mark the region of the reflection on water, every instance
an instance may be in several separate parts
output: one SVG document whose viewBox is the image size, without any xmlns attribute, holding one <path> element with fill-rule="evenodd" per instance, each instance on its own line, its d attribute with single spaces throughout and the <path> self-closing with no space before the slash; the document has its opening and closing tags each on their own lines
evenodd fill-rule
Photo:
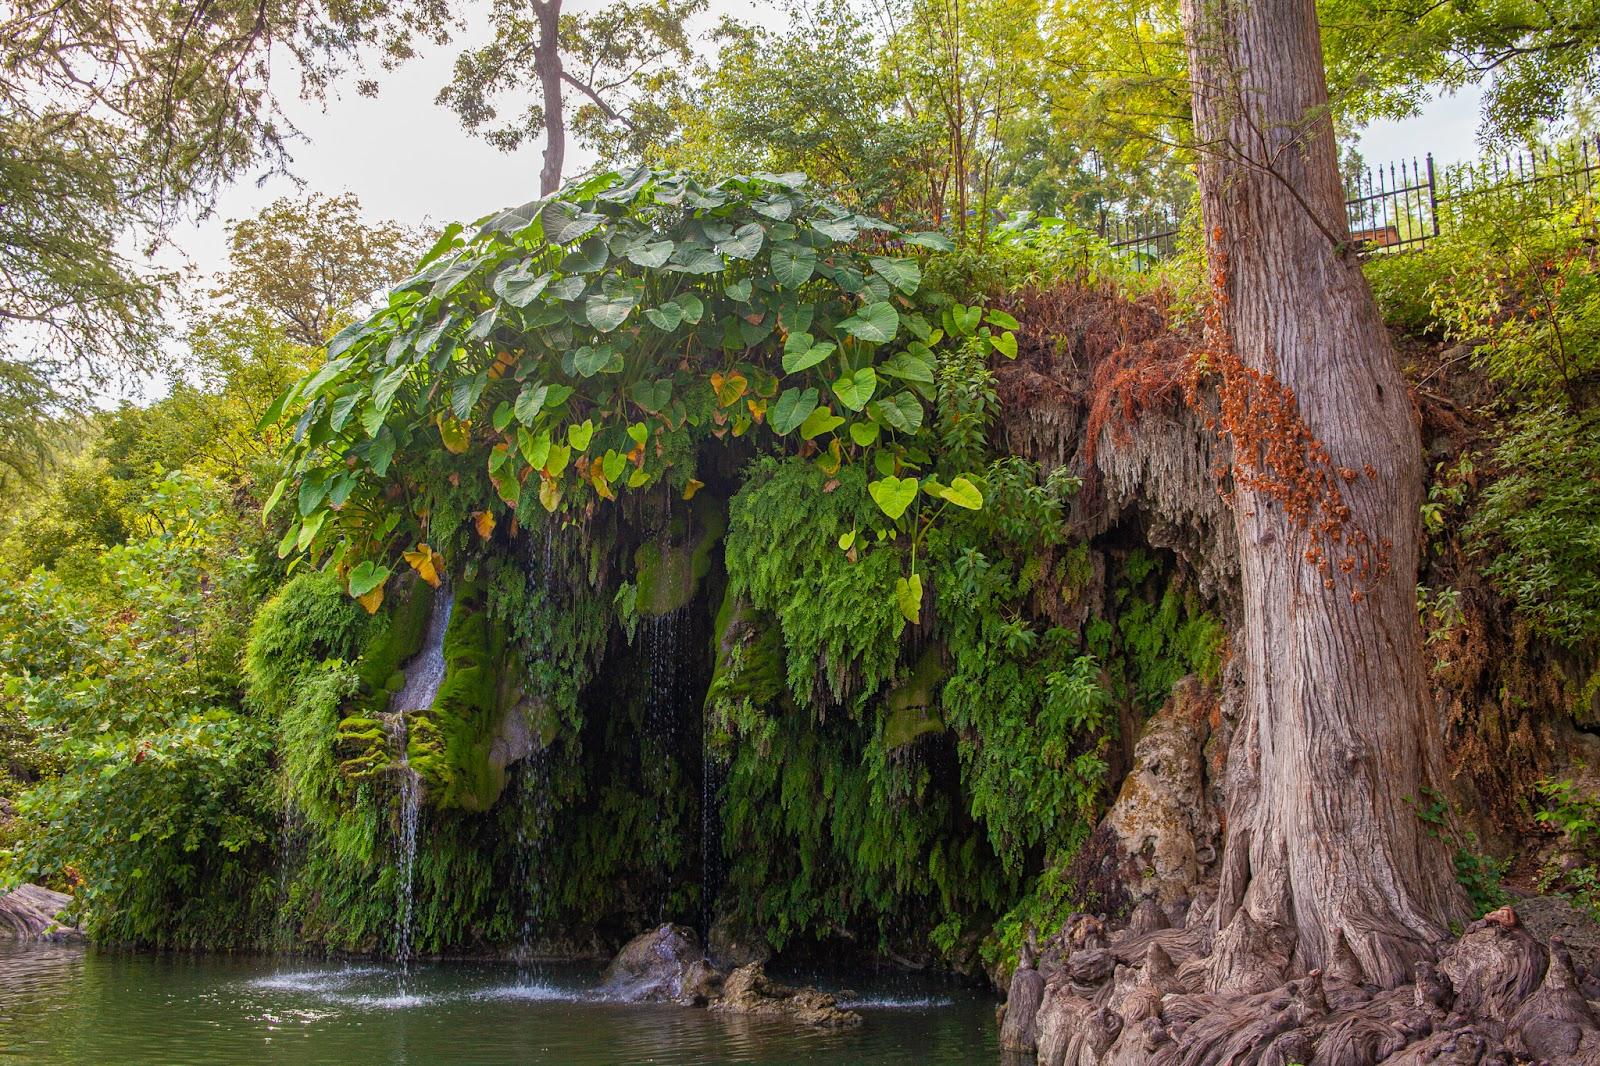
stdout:
<svg viewBox="0 0 1600 1066">
<path fill-rule="evenodd" d="M 993 1002 L 982 995 L 944 985 L 853 981 L 848 1003 L 867 1017 L 864 1026 L 847 1032 L 817 1032 L 768 1021 L 667 1006 L 634 1006 L 601 1002 L 591 996 L 595 973 L 562 969 L 520 978 L 514 967 L 460 963 L 414 966 L 402 993 L 395 967 L 264 959 L 108 953 L 52 946 L 0 946 L 0 1062 L 51 1064 L 114 1063 L 211 1064 L 260 1063 L 529 1063 L 580 1066 L 627 1063 L 692 1064 L 959 1064 L 996 1062 Z"/>
</svg>

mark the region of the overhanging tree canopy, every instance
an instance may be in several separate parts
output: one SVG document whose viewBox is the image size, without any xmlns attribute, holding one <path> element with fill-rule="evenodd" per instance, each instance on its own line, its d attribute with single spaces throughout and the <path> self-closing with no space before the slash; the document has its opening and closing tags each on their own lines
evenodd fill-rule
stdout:
<svg viewBox="0 0 1600 1066">
<path fill-rule="evenodd" d="M 701 440 L 763 432 L 773 447 L 811 456 L 830 474 L 846 463 L 871 462 L 878 476 L 870 487 L 881 514 L 878 541 L 912 535 L 911 575 L 901 579 L 902 610 L 915 619 L 921 598 L 914 548 L 930 515 L 912 505 L 923 495 L 966 509 L 982 507 L 982 490 L 964 472 L 935 470 L 923 436 L 926 407 L 935 397 L 936 347 L 953 343 L 1015 356 L 1014 320 L 1004 313 L 950 302 L 923 291 L 919 250 L 949 247 L 941 234 L 906 232 L 813 195 L 800 174 L 740 176 L 710 186 L 677 174 L 642 169 L 601 175 L 563 193 L 485 218 L 471 234 L 453 225 L 383 307 L 330 341 L 327 363 L 279 397 L 267 420 L 297 413 L 288 471 L 270 498 L 269 512 L 292 484 L 295 512 L 279 553 L 303 551 L 346 574 L 350 592 L 375 611 L 398 554 L 432 581 L 442 564 L 431 525 L 439 497 L 460 487 L 425 475 L 441 452 L 466 457 L 487 479 L 474 518 L 486 538 L 500 516 L 559 511 L 664 483 L 685 496 L 695 492 L 694 447 Z"/>
</svg>

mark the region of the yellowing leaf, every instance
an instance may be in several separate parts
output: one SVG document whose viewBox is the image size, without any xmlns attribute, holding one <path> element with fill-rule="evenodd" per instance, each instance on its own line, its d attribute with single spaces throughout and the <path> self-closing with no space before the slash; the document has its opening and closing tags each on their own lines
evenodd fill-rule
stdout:
<svg viewBox="0 0 1600 1066">
<path fill-rule="evenodd" d="M 369 615 L 375 614 L 382 604 L 384 597 L 384 587 L 381 585 L 368 592 L 357 597 L 358 603 L 366 610 Z"/>
<path fill-rule="evenodd" d="M 437 420 L 438 427 L 444 447 L 452 454 L 463 454 L 470 446 L 470 423 L 445 415 L 440 415 Z"/>
<path fill-rule="evenodd" d="M 560 485 L 553 479 L 541 479 L 539 491 L 539 500 L 548 512 L 554 512 L 560 504 Z"/>
<path fill-rule="evenodd" d="M 437 589 L 441 582 L 440 573 L 443 567 L 443 557 L 426 543 L 419 543 L 415 549 L 404 552 L 401 557 L 414 568 L 422 580 Z"/>
<path fill-rule="evenodd" d="M 492 536 L 496 523 L 493 514 L 486 509 L 475 514 L 475 527 L 481 539 L 487 540 Z"/>
<path fill-rule="evenodd" d="M 923 589 L 920 574 L 913 573 L 909 578 L 902 577 L 896 579 L 896 602 L 903 616 L 913 624 L 920 624 L 920 607 L 923 595 Z"/>
<path fill-rule="evenodd" d="M 694 496 L 705 485 L 702 481 L 691 478 L 686 484 L 681 497 L 685 500 L 692 500 Z"/>
<path fill-rule="evenodd" d="M 725 376 L 719 372 L 712 374 L 710 380 L 720 406 L 729 407 L 743 397 L 748 387 L 748 382 L 745 376 L 736 371 Z"/>
</svg>

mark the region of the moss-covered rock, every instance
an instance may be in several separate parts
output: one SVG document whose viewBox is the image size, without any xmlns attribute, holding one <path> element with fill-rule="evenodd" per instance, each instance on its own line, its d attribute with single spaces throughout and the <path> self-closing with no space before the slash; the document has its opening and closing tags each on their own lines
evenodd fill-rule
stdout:
<svg viewBox="0 0 1600 1066">
<path fill-rule="evenodd" d="M 463 581 L 456 589 L 454 606 L 444 640 L 445 675 L 431 707 L 406 711 L 408 763 L 422 780 L 428 802 L 437 808 L 482 811 L 490 809 L 505 789 L 507 766 L 531 750 L 528 727 L 523 715 L 520 676 L 508 652 L 508 636 L 503 626 L 493 624 L 485 608 L 483 587 L 474 581 Z"/>
<path fill-rule="evenodd" d="M 707 494 L 698 494 L 686 515 L 679 516 L 669 523 L 666 538 L 641 544 L 634 554 L 637 588 L 636 609 L 641 616 L 662 616 L 687 606 L 712 565 L 712 552 L 726 531 L 727 521 L 723 502 Z"/>
<path fill-rule="evenodd" d="M 938 691 L 948 673 L 943 662 L 943 647 L 932 643 L 922 654 L 913 666 L 908 677 L 891 689 L 886 698 L 886 716 L 883 728 L 884 746 L 889 751 L 906 746 L 926 734 L 942 732 L 946 727 L 938 709 Z"/>
<path fill-rule="evenodd" d="M 781 634 L 772 619 L 754 608 L 747 598 L 728 588 L 715 618 L 713 640 L 714 667 L 705 702 L 715 728 L 710 740 L 719 755 L 725 755 L 730 732 L 747 727 L 754 716 L 791 706 L 786 685 L 787 667 Z"/>
</svg>

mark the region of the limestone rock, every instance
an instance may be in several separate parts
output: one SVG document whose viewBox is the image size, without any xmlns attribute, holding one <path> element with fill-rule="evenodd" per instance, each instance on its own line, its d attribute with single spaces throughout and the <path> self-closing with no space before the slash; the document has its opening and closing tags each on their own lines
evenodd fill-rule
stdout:
<svg viewBox="0 0 1600 1066">
<path fill-rule="evenodd" d="M 705 1001 L 714 990 L 714 984 L 706 971 L 716 972 L 708 963 L 695 932 L 688 927 L 666 923 L 627 942 L 602 974 L 601 993 L 605 998 L 633 1002 L 674 1002 L 689 1005 Z"/>
<path fill-rule="evenodd" d="M 1212 699 L 1196 679 L 1181 681 L 1166 704 L 1150 721 L 1134 749 L 1134 764 L 1103 823 L 1112 833 L 1126 859 L 1123 881 L 1134 898 L 1152 898 L 1165 907 L 1187 898 L 1207 876 L 1217 857 L 1218 821 L 1209 794 L 1204 747 L 1209 734 Z"/>
<path fill-rule="evenodd" d="M 85 938 L 76 928 L 58 924 L 55 917 L 72 901 L 70 895 L 53 891 L 31 883 L 22 885 L 10 892 L 0 895 L 0 938 L 21 941 L 79 942 Z"/>
<path fill-rule="evenodd" d="M 711 1003 L 710 1010 L 722 1013 L 784 1018 L 802 1024 L 819 1027 L 836 1028 L 855 1026 L 862 1023 L 861 1014 L 838 1007 L 834 996 L 812 988 L 800 988 L 783 985 L 766 977 L 761 963 L 750 963 L 735 970 L 725 981 L 721 997 Z"/>
</svg>

